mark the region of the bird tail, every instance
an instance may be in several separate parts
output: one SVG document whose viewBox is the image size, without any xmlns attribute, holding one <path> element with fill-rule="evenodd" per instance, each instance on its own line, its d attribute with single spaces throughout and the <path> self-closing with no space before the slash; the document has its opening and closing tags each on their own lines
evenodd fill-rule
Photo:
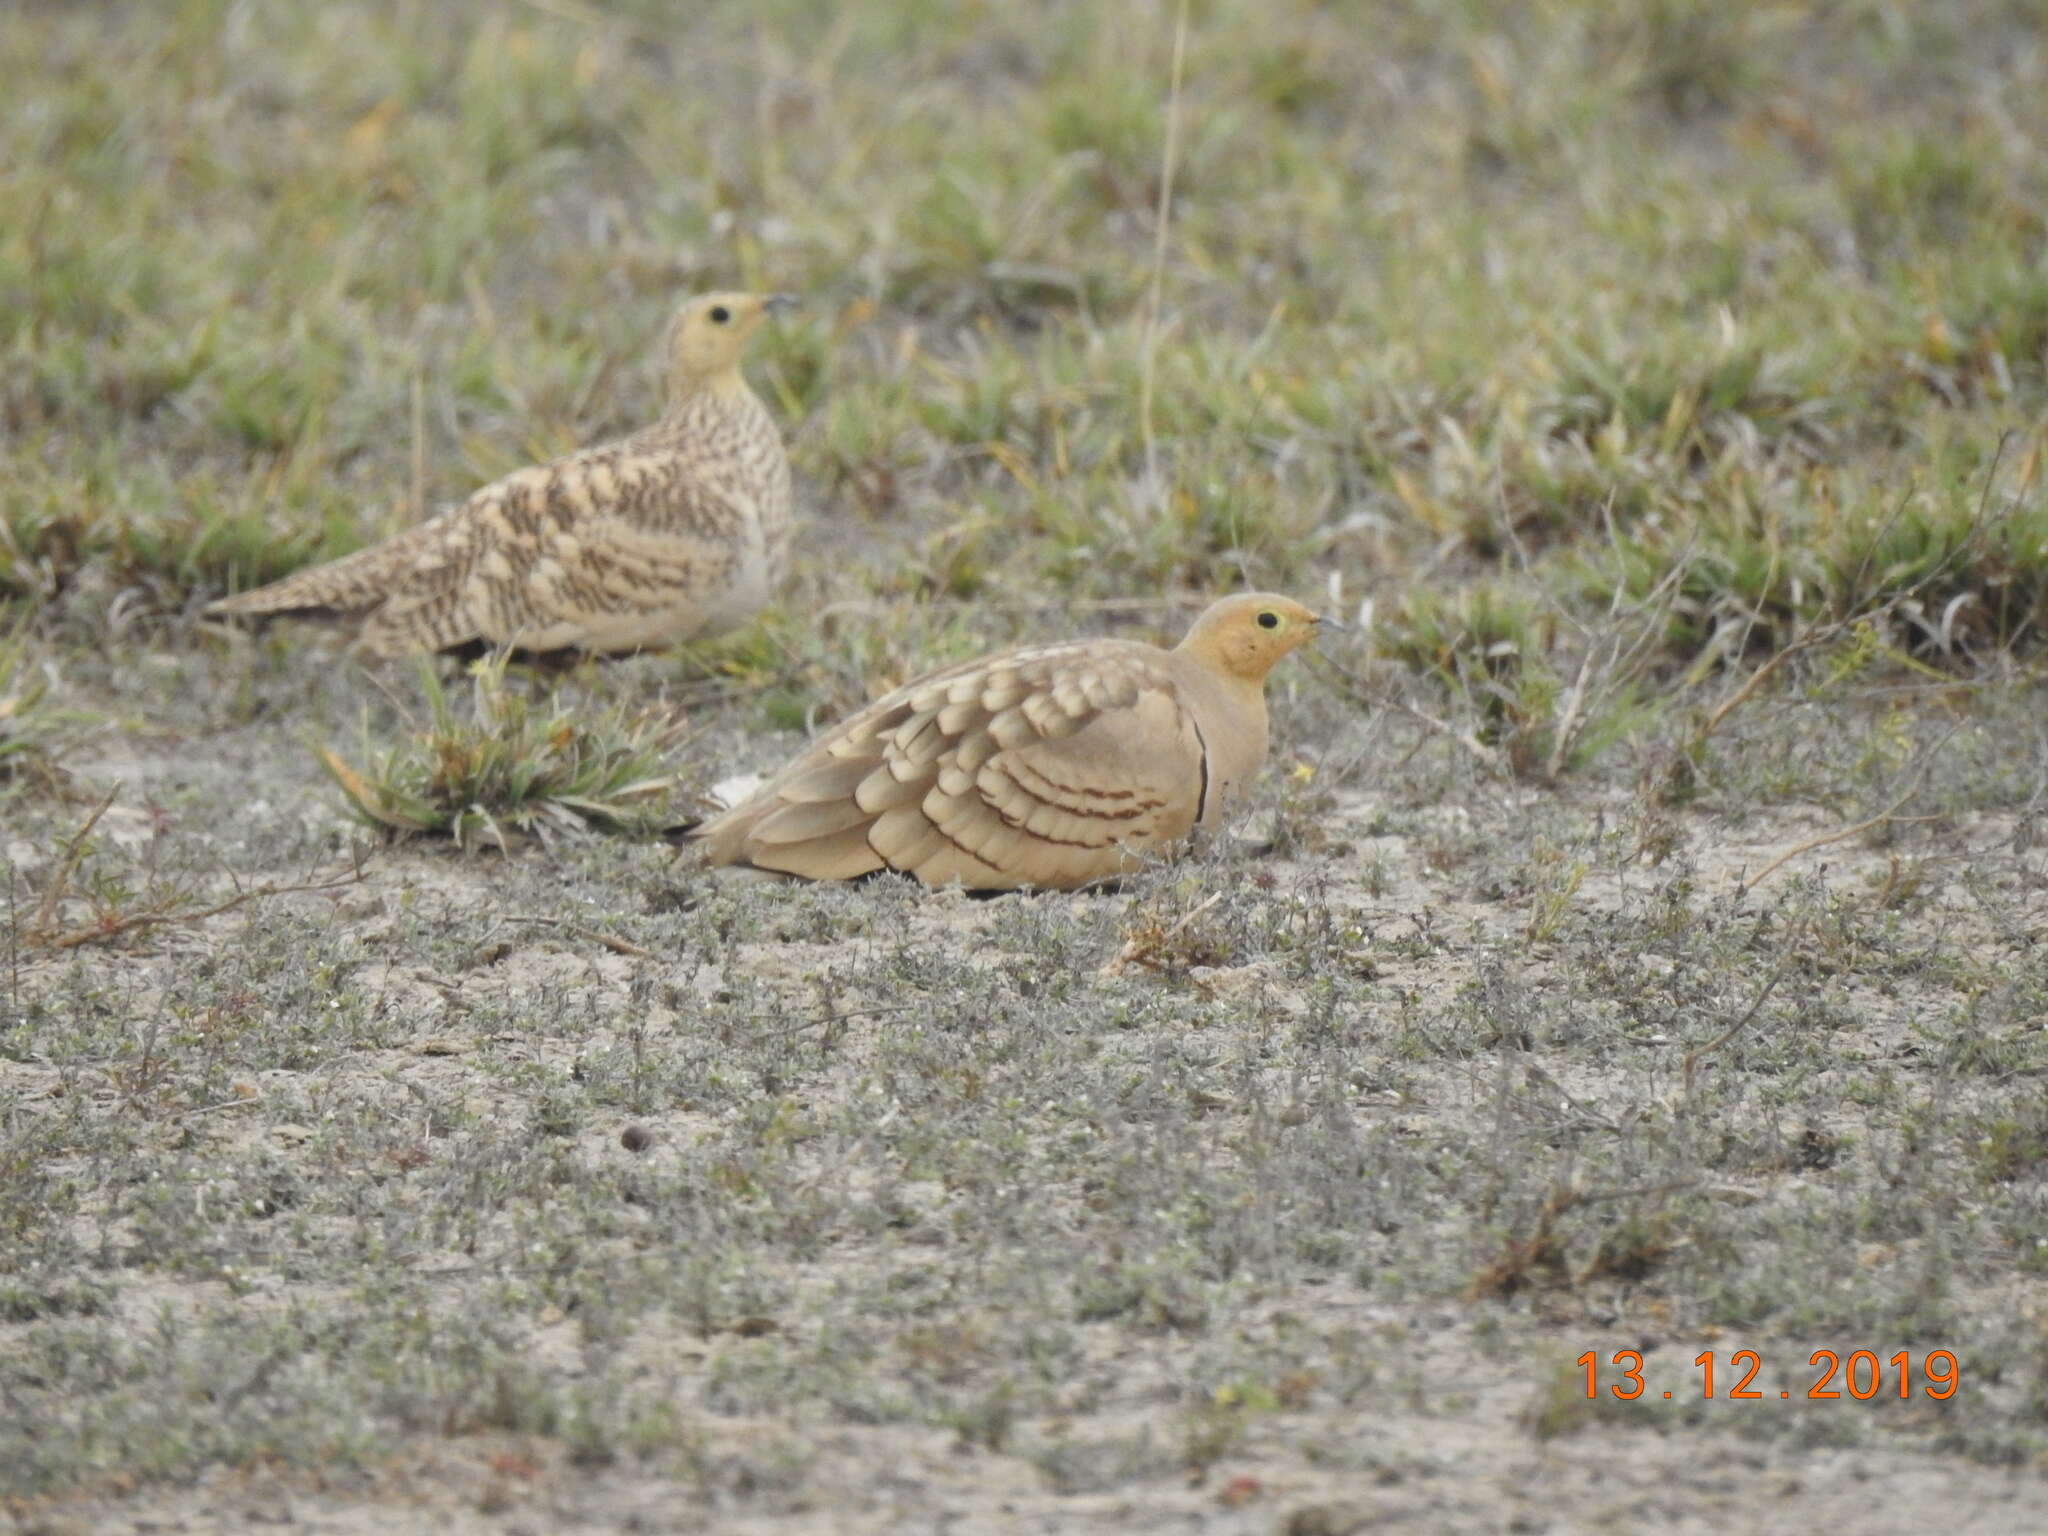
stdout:
<svg viewBox="0 0 2048 1536">
<path fill-rule="evenodd" d="M 702 819 L 664 830 L 665 834 L 680 843 L 696 845 L 702 849 L 704 862 L 711 865 L 727 865 L 744 861 L 745 840 L 765 808 L 744 803 Z"/>
<path fill-rule="evenodd" d="M 356 553 L 296 573 L 256 589 L 215 600 L 203 610 L 209 615 L 252 616 L 319 612 L 350 616 L 376 607 L 390 599 L 400 578 L 416 569 L 423 555 L 444 535 L 440 517 Z"/>
</svg>

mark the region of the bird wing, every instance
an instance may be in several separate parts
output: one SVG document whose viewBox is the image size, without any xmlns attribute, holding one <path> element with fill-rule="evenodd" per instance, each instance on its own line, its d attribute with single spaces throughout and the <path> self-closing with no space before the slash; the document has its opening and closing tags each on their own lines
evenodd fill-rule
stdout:
<svg viewBox="0 0 2048 1536">
<path fill-rule="evenodd" d="M 742 862 L 813 878 L 847 878 L 887 867 L 935 885 L 957 882 L 972 889 L 1073 888 L 1135 870 L 1147 854 L 1185 839 L 1202 815 L 1206 786 L 1206 745 L 1160 653 L 1130 642 L 1104 641 L 1050 647 L 962 665 L 908 686 L 867 709 L 808 750 L 749 801 L 698 829 L 713 863 Z"/>
<path fill-rule="evenodd" d="M 622 649 L 686 635 L 739 600 L 749 608 L 766 594 L 737 592 L 748 582 L 749 520 L 736 498 L 693 480 L 674 450 L 640 447 L 630 442 L 591 450 L 501 479 L 471 500 L 482 534 L 479 554 L 464 574 L 463 601 L 487 639 L 542 650 L 558 648 Z"/>
</svg>

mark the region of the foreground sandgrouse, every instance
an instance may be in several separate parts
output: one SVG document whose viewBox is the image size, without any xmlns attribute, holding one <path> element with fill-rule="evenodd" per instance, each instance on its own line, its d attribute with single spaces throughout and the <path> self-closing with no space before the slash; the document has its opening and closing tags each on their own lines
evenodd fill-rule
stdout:
<svg viewBox="0 0 2048 1536">
<path fill-rule="evenodd" d="M 744 345 L 766 314 L 795 302 L 784 295 L 712 293 L 685 302 L 669 331 L 669 405 L 658 423 L 627 437 L 508 475 L 419 526 L 363 551 L 210 605 L 206 612 L 224 615 L 324 614 L 360 618 L 359 649 L 375 658 L 482 643 L 535 651 L 621 652 L 653 647 L 736 627 L 766 602 L 788 566 L 792 508 L 790 472 L 780 433 L 738 368 Z"/>
<path fill-rule="evenodd" d="M 711 864 L 742 864 L 814 879 L 844 879 L 892 868 L 934 886 L 957 882 L 968 889 L 1075 888 L 1126 874 L 1217 822 L 1262 766 L 1268 735 L 1263 681 L 1273 664 L 1315 635 L 1317 615 L 1285 597 L 1249 593 L 1213 604 L 1173 651 L 1130 640 L 1092 640 L 1018 650 L 944 669 L 893 692 L 828 732 L 747 800 L 692 830 Z"/>
</svg>

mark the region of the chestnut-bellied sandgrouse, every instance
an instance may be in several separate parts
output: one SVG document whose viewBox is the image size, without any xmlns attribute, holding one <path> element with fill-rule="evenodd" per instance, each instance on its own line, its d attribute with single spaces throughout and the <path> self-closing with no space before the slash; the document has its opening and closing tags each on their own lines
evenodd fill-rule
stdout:
<svg viewBox="0 0 2048 1536">
<path fill-rule="evenodd" d="M 1210 606 L 1172 651 L 1130 640 L 1098 639 L 1022 649 L 949 667 L 898 689 L 824 734 L 748 799 L 691 830 L 710 864 L 739 864 L 814 879 L 847 879 L 890 868 L 935 886 L 956 882 L 967 889 L 1076 888 L 1124 875 L 1184 844 L 1196 829 L 1212 827 L 1259 772 L 1267 747 L 1266 676 L 1273 665 L 1316 633 L 1317 615 L 1286 597 L 1249 593 Z"/>
</svg>

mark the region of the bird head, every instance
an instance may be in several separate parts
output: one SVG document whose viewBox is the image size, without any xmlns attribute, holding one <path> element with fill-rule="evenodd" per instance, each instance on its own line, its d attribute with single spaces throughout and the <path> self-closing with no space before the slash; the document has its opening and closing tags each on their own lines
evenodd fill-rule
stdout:
<svg viewBox="0 0 2048 1536">
<path fill-rule="evenodd" d="M 748 339 L 770 313 L 793 307 L 796 301 L 790 295 L 735 292 L 716 292 L 693 297 L 679 308 L 669 334 L 669 358 L 672 397 L 680 399 L 709 384 L 736 378 L 739 360 Z"/>
<path fill-rule="evenodd" d="M 1316 613 L 1292 599 L 1267 592 L 1233 595 L 1214 604 L 1199 617 L 1179 648 L 1226 675 L 1260 684 L 1278 660 L 1314 638 L 1321 621 Z"/>
</svg>

